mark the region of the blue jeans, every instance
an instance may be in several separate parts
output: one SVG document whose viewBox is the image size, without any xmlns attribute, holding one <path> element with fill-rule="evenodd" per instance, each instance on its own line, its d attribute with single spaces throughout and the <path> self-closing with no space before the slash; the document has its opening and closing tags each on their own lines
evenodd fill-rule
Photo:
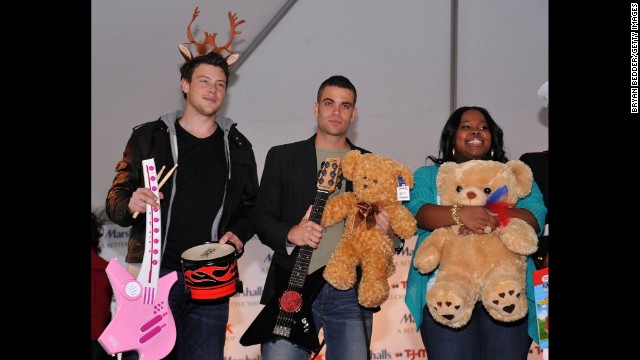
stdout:
<svg viewBox="0 0 640 360">
<path fill-rule="evenodd" d="M 358 304 L 356 287 L 345 291 L 338 290 L 326 283 L 320 291 L 312 305 L 313 316 L 318 331 L 323 327 L 326 350 L 326 360 L 348 359 L 353 360 L 364 360 L 368 359 L 372 328 L 373 311 L 362 307 Z M 274 342 L 261 343 L 261 354 L 263 360 L 309 360 L 310 352 L 295 346 L 285 339 L 279 339 Z"/>
<path fill-rule="evenodd" d="M 191 301 L 185 301 L 185 295 L 184 274 L 179 270 L 177 281 L 170 290 L 169 297 L 170 308 L 175 321 L 177 334 L 176 343 L 173 349 L 164 359 L 197 360 L 222 360 L 224 356 L 224 349 L 229 312 L 229 303 L 228 299 L 218 303 L 195 303 Z M 136 351 L 122 353 L 122 360 L 135 360 L 139 358 Z M 161 268 L 160 275 L 161 277 L 173 271 Z"/>
<path fill-rule="evenodd" d="M 454 329 L 436 322 L 425 305 L 423 312 L 423 321 L 420 327 L 421 336 L 429 360 L 526 360 L 532 341 L 527 332 L 528 327 L 527 316 L 520 320 L 513 322 L 500 322 L 493 319 L 484 308 L 481 302 L 477 302 L 474 309 L 469 323 L 461 328 Z"/>
</svg>

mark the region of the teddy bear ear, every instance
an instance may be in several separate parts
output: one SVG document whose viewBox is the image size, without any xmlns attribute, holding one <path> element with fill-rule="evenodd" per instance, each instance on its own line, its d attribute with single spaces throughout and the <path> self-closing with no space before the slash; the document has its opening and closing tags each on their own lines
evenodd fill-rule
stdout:
<svg viewBox="0 0 640 360">
<path fill-rule="evenodd" d="M 513 172 L 516 178 L 517 182 L 517 188 L 516 190 L 518 198 L 522 198 L 528 195 L 531 191 L 532 186 L 533 182 L 533 174 L 530 168 L 527 164 L 522 161 L 518 160 L 509 160 L 506 164 L 509 169 Z"/>
<path fill-rule="evenodd" d="M 362 155 L 359 150 L 351 150 L 346 153 L 341 162 L 341 169 L 344 177 L 349 180 L 353 180 L 353 176 L 355 171 L 355 167 Z"/>
<path fill-rule="evenodd" d="M 437 176 L 436 179 L 436 185 L 438 189 L 441 189 L 444 184 L 445 180 L 450 177 L 449 176 L 458 166 L 458 164 L 454 162 L 444 162 L 444 163 L 440 165 L 439 171 Z"/>
</svg>

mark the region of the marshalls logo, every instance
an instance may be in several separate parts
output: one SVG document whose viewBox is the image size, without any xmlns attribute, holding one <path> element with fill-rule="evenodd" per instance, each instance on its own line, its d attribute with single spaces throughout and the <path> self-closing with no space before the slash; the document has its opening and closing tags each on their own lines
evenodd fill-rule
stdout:
<svg viewBox="0 0 640 360">
<path fill-rule="evenodd" d="M 273 252 L 269 252 L 265 258 L 261 266 L 261 271 L 266 274 L 267 273 L 271 263 L 273 255 Z"/>
</svg>

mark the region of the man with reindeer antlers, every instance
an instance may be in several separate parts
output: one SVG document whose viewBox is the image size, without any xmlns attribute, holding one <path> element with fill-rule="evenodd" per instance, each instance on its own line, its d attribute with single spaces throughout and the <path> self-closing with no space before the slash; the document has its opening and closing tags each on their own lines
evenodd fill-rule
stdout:
<svg viewBox="0 0 640 360">
<path fill-rule="evenodd" d="M 134 128 L 123 155 L 116 167 L 116 174 L 106 200 L 106 210 L 110 219 L 120 226 L 131 228 L 126 261 L 133 276 L 137 276 L 145 250 L 145 217 L 135 213 L 145 213 L 148 205 L 161 211 L 163 244 L 160 276 L 176 271 L 179 279 L 171 288 L 168 298 L 171 312 L 175 321 L 176 341 L 172 351 L 166 358 L 186 360 L 223 359 L 226 330 L 229 313 L 229 299 L 207 299 L 212 301 L 193 301 L 186 286 L 182 266 L 182 253 L 198 244 L 227 243 L 233 246 L 238 254 L 242 254 L 244 245 L 255 233 L 252 217 L 258 189 L 257 167 L 251 142 L 238 130 L 234 121 L 218 114 L 225 98 L 230 73 L 229 68 L 239 56 L 229 48 L 235 34 L 241 34 L 234 29 L 245 20 L 236 21 L 237 16 L 230 12 L 231 36 L 225 46 L 220 47 L 215 44 L 215 34 L 206 34 L 203 44 L 193 40 L 190 27 L 199 13 L 197 7 L 188 28 L 188 38 L 196 47 L 199 55 L 194 57 L 186 46 L 179 44 L 179 49 L 186 61 L 180 68 L 182 93 L 186 101 L 184 108 L 161 116 L 158 120 L 142 124 Z M 154 158 L 156 168 L 166 167 L 169 180 L 161 186 L 159 198 L 144 186 L 142 160 Z M 121 359 L 138 359 L 140 354 L 135 351 L 125 351 Z M 224 50 L 230 54 L 225 57 L 221 55 Z"/>
</svg>

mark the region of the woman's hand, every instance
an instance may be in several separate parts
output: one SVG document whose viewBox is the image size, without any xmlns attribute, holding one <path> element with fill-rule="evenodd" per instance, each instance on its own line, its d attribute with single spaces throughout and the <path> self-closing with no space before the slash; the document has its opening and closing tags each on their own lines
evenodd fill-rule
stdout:
<svg viewBox="0 0 640 360">
<path fill-rule="evenodd" d="M 497 227 L 498 221 L 495 215 L 482 206 L 463 206 L 458 211 L 460 219 L 463 225 L 459 228 L 459 235 L 484 234 L 490 233 Z"/>
</svg>

